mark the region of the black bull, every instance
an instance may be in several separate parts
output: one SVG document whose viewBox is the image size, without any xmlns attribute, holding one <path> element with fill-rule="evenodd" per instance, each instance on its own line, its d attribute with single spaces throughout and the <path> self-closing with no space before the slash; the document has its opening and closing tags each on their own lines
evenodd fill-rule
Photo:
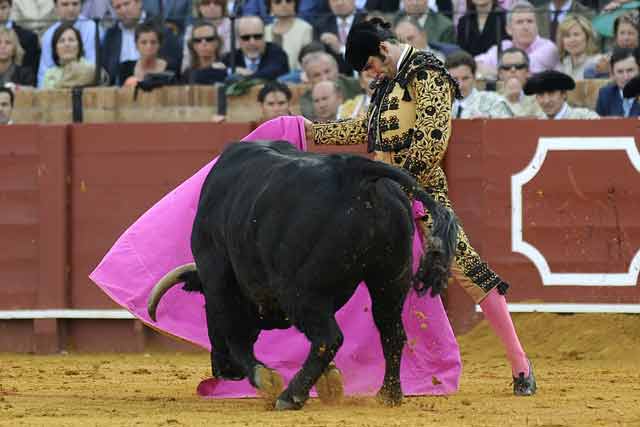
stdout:
<svg viewBox="0 0 640 427">
<path fill-rule="evenodd" d="M 387 404 L 399 404 L 403 398 L 399 378 L 401 356 L 406 337 L 401 318 L 404 300 L 412 285 L 421 296 L 429 289 L 438 294 L 446 285 L 456 240 L 457 223 L 452 213 L 437 203 L 406 173 L 400 169 L 355 155 L 323 155 L 299 151 L 285 141 L 230 144 L 204 181 L 192 232 L 191 243 L 195 264 L 178 267 L 163 278 L 155 287 L 149 301 L 149 314 L 154 321 L 156 308 L 163 294 L 176 283 L 185 282 L 184 290 L 204 293 L 213 374 L 218 378 L 239 379 L 246 378 L 279 409 L 300 409 L 308 398 L 310 390 L 319 379 L 333 378 L 336 382 L 325 388 L 317 387 L 320 395 L 330 399 L 341 392 L 340 374 L 331 363 L 344 339 L 334 315 L 354 293 L 359 282 L 365 281 L 371 298 L 373 319 L 380 334 L 386 366 L 384 381 L 378 397 Z M 312 344 L 307 359 L 284 391 L 281 377 L 255 358 L 253 347 L 261 330 L 289 327 L 293 325 L 304 334 Z M 417 274 L 412 276 L 412 249 L 414 222 L 410 200 L 407 193 L 424 204 L 434 222 Z"/>
</svg>

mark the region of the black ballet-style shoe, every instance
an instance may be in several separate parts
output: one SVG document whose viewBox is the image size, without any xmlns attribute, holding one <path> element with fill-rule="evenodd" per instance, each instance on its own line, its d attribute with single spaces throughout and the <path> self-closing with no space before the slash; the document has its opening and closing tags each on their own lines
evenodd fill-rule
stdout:
<svg viewBox="0 0 640 427">
<path fill-rule="evenodd" d="M 525 378 L 524 372 L 520 372 L 518 377 L 513 377 L 513 389 L 514 395 L 519 396 L 531 396 L 535 394 L 537 389 L 537 386 L 533 369 L 531 362 L 528 359 L 529 371 L 529 375 Z"/>
</svg>

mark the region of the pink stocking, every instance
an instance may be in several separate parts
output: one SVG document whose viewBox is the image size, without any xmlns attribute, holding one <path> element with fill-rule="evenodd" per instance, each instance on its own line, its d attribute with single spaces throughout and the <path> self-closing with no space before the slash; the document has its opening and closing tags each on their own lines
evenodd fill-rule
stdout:
<svg viewBox="0 0 640 427">
<path fill-rule="evenodd" d="M 528 361 L 525 353 L 520 343 L 513 324 L 507 305 L 505 297 L 497 292 L 497 288 L 493 288 L 480 304 L 482 310 L 491 327 L 502 343 L 507 353 L 507 356 L 511 364 L 513 376 L 518 377 L 519 372 L 524 372 L 525 376 L 529 375 Z"/>
</svg>

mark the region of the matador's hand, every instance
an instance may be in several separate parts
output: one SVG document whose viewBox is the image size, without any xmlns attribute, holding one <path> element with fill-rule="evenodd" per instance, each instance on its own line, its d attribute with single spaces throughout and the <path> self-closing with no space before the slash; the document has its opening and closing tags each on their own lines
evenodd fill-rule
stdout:
<svg viewBox="0 0 640 427">
<path fill-rule="evenodd" d="M 312 142 L 314 141 L 314 139 L 313 122 L 305 118 L 304 119 L 305 134 L 307 141 Z"/>
</svg>

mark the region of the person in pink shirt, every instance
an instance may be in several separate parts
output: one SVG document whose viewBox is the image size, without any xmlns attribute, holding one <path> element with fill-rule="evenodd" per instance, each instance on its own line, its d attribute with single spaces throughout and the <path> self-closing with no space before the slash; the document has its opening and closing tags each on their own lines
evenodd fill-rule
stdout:
<svg viewBox="0 0 640 427">
<path fill-rule="evenodd" d="M 559 62 L 559 56 L 557 47 L 551 40 L 539 37 L 534 6 L 527 1 L 518 1 L 512 7 L 511 12 L 507 16 L 507 24 L 506 29 L 512 40 L 502 40 L 501 51 L 513 46 L 523 49 L 530 57 L 530 72 L 535 73 L 554 68 Z M 478 67 L 479 78 L 495 79 L 497 74 L 498 46 L 494 45 L 486 52 L 475 57 Z"/>
</svg>

